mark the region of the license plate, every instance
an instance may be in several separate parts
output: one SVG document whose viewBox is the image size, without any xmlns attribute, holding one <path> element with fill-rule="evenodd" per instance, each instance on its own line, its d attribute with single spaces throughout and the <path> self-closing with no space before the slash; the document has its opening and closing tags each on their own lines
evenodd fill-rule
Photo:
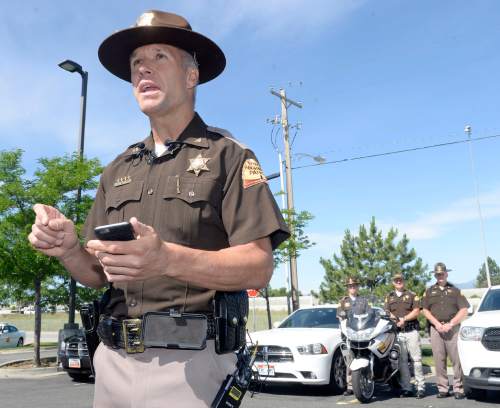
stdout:
<svg viewBox="0 0 500 408">
<path fill-rule="evenodd" d="M 69 368 L 81 368 L 81 364 L 80 359 L 70 358 L 68 362 Z"/>
<path fill-rule="evenodd" d="M 264 376 L 274 376 L 275 374 L 275 370 L 273 365 L 263 364 L 258 364 L 257 367 L 259 375 Z"/>
</svg>

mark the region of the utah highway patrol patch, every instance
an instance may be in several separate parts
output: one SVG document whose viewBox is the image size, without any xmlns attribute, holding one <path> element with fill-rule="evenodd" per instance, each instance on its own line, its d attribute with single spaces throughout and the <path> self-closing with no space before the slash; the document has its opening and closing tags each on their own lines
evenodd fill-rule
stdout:
<svg viewBox="0 0 500 408">
<path fill-rule="evenodd" d="M 268 181 L 264 174 L 258 162 L 254 159 L 247 159 L 243 165 L 242 174 L 243 188 L 247 188 L 251 186 L 266 182 Z"/>
</svg>

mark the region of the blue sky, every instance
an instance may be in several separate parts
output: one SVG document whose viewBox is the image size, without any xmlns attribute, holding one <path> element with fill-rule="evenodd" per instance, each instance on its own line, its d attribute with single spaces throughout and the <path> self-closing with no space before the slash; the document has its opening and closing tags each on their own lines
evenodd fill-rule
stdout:
<svg viewBox="0 0 500 408">
<path fill-rule="evenodd" d="M 500 134 L 500 23 L 500 3 L 494 0 L 462 1 L 421 1 L 237 0 L 134 1 L 130 0 L 87 1 L 84 8 L 75 1 L 26 1 L 4 3 L 0 11 L 2 47 L 0 63 L 0 149 L 23 148 L 25 167 L 32 172 L 39 157 L 51 157 L 76 150 L 78 134 L 80 78 L 56 67 L 65 58 L 76 60 L 89 72 L 89 81 L 85 154 L 107 163 L 128 145 L 143 138 L 149 129 L 147 119 L 138 111 L 128 84 L 110 75 L 97 60 L 97 46 L 112 32 L 132 25 L 142 10 L 156 8 L 184 14 L 194 28 L 215 40 L 226 53 L 228 64 L 222 76 L 198 89 L 197 109 L 207 123 L 227 129 L 255 151 L 266 174 L 278 171 L 278 157 L 271 141 L 272 126 L 265 120 L 280 113 L 279 100 L 268 92 L 284 86 L 290 98 L 304 103 L 303 109 L 290 108 L 289 123 L 303 123 L 292 147 L 294 154 L 322 155 L 327 161 L 464 139 L 464 125 L 471 124 L 473 138 Z M 368 224 L 373 215 L 385 231 L 392 226 L 409 236 L 411 245 L 429 266 L 441 260 L 453 269 L 450 280 L 461 283 L 474 278 L 484 258 L 468 145 L 458 145 L 378 158 L 297 169 L 293 175 L 296 210 L 308 210 L 316 216 L 306 231 L 317 245 L 298 258 L 299 290 L 317 290 L 324 274 L 318 258 L 328 258 L 337 251 L 345 230 L 357 231 L 360 224 Z M 488 254 L 499 262 L 500 232 L 500 138 L 473 143 L 474 155 Z M 294 156 L 294 167 L 314 164 L 309 156 Z M 271 283 L 276 287 L 284 285 L 284 270 L 279 268 Z M 280 191 L 278 179 L 269 182 L 273 191 Z M 278 133 L 278 149 L 283 146 Z"/>
</svg>

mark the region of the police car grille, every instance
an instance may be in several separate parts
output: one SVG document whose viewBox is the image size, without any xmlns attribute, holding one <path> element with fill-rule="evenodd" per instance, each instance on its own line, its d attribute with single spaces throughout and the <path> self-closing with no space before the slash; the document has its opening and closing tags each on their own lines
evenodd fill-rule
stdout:
<svg viewBox="0 0 500 408">
<path fill-rule="evenodd" d="M 293 362 L 294 360 L 293 355 L 290 349 L 286 347 L 276 346 L 257 346 L 256 361 L 265 362 L 273 362 L 277 363 L 282 362 Z"/>
<path fill-rule="evenodd" d="M 486 329 L 483 335 L 482 342 L 483 346 L 487 349 L 491 351 L 500 351 L 500 327 L 492 327 L 494 328 L 490 328 Z"/>
</svg>

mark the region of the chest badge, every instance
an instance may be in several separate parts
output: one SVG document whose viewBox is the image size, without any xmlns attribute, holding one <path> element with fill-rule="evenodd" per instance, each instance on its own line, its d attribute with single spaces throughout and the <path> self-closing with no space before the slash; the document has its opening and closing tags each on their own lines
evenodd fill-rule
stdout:
<svg viewBox="0 0 500 408">
<path fill-rule="evenodd" d="M 121 177 L 117 179 L 116 180 L 113 185 L 115 187 L 117 187 L 131 183 L 131 181 L 132 181 L 130 176 L 124 176 L 126 177 Z"/>
<path fill-rule="evenodd" d="M 187 169 L 188 172 L 193 172 L 197 177 L 201 171 L 210 171 L 206 164 L 211 159 L 202 157 L 201 152 L 199 155 L 192 159 L 189 159 L 190 163 L 189 167 Z"/>
<path fill-rule="evenodd" d="M 345 307 L 349 307 L 350 306 L 350 302 L 346 301 L 344 304 Z"/>
</svg>

